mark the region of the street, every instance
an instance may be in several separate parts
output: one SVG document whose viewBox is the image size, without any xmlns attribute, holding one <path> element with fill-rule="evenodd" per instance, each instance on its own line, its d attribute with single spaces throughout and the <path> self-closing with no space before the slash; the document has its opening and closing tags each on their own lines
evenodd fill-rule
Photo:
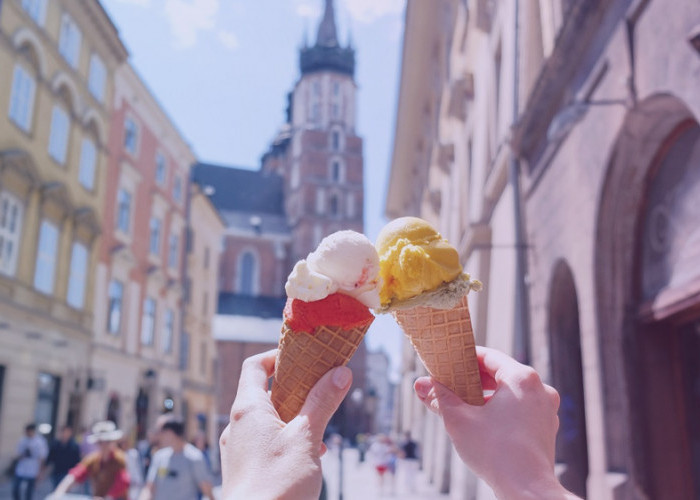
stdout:
<svg viewBox="0 0 700 500">
<path fill-rule="evenodd" d="M 426 481 L 422 471 L 414 476 L 414 492 L 408 492 L 408 478 L 401 461 L 399 461 L 395 479 L 387 473 L 384 486 L 384 493 L 380 489 L 377 473 L 371 463 L 365 461 L 360 464 L 358 450 L 354 448 L 343 448 L 343 500 L 368 500 L 378 498 L 399 498 L 406 500 L 446 499 L 450 496 L 438 494 Z M 339 471 L 338 448 L 331 448 L 322 458 L 323 473 L 326 484 L 328 500 L 339 500 Z M 45 480 L 36 485 L 35 499 L 42 500 L 50 493 L 51 489 L 49 480 Z M 0 483 L 0 500 L 11 499 L 11 481 Z"/>
<path fill-rule="evenodd" d="M 384 491 L 380 487 L 378 476 L 372 464 L 367 461 L 360 463 L 358 450 L 354 448 L 344 448 L 343 453 L 343 495 L 342 500 L 366 500 L 378 498 L 400 498 L 404 500 L 437 499 L 446 499 L 450 496 L 438 494 L 426 481 L 422 471 L 413 476 L 415 490 L 411 493 L 408 489 L 408 476 L 405 472 L 404 464 L 399 460 L 395 479 L 387 473 L 385 478 Z M 339 457 L 337 448 L 331 448 L 322 458 L 322 463 L 324 478 L 326 483 L 328 500 L 339 500 Z"/>
</svg>

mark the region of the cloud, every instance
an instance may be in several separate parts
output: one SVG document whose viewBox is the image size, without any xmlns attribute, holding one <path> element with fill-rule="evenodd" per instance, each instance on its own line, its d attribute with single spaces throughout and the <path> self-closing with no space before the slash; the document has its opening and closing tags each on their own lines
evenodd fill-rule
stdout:
<svg viewBox="0 0 700 500">
<path fill-rule="evenodd" d="M 219 30 L 217 36 L 222 45 L 226 48 L 230 50 L 236 50 L 240 45 L 239 40 L 235 33 L 231 31 L 224 30 Z"/>
<path fill-rule="evenodd" d="M 217 15 L 220 7 L 220 0 L 165 0 L 165 13 L 170 25 L 172 33 L 175 39 L 173 44 L 178 48 L 188 48 L 194 46 L 197 41 L 197 37 L 200 31 L 211 31 L 215 28 Z"/>
<path fill-rule="evenodd" d="M 405 0 L 343 0 L 343 6 L 353 20 L 362 23 L 368 24 L 374 22 L 383 17 L 388 16 L 397 16 L 403 12 L 405 4 Z"/>
<path fill-rule="evenodd" d="M 295 0 L 294 4 L 296 13 L 299 17 L 304 18 L 316 19 L 320 17 L 322 13 L 320 9 L 320 5 L 318 1 L 304 0 Z"/>
</svg>

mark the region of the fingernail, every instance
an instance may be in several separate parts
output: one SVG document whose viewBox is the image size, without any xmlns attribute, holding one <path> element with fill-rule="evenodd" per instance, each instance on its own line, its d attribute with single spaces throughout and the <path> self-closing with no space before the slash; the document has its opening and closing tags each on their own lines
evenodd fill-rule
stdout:
<svg viewBox="0 0 700 500">
<path fill-rule="evenodd" d="M 332 380 L 335 386 L 340 389 L 344 389 L 350 383 L 351 377 L 351 370 L 348 368 L 343 366 L 335 369 L 335 372 L 333 373 Z"/>
<path fill-rule="evenodd" d="M 417 380 L 414 386 L 414 388 L 419 397 L 423 398 L 427 397 L 429 393 L 432 388 L 432 384 L 427 380 Z"/>
</svg>

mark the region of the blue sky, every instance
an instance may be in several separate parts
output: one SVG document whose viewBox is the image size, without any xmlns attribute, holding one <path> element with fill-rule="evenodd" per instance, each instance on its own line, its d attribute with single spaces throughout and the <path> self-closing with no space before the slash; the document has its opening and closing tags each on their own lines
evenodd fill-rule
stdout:
<svg viewBox="0 0 700 500">
<path fill-rule="evenodd" d="M 324 0 L 102 0 L 131 55 L 131 62 L 201 160 L 247 168 L 258 168 L 260 157 L 283 122 L 286 96 L 298 78 L 298 52 L 306 33 L 310 45 L 314 42 Z M 335 0 L 336 18 L 341 44 L 346 45 L 349 35 L 356 50 L 356 80 L 358 87 L 358 133 L 364 138 L 365 200 L 365 233 L 373 241 L 385 222 L 383 211 L 395 122 L 405 0 Z M 371 349 L 383 348 L 391 354 L 394 372 L 398 367 L 401 333 L 390 317 L 377 318 L 367 337 Z"/>
</svg>

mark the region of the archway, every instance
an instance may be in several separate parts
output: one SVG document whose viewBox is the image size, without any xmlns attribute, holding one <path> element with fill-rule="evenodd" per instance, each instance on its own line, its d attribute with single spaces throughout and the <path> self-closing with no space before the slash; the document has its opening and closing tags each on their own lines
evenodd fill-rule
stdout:
<svg viewBox="0 0 700 500">
<path fill-rule="evenodd" d="M 607 469 L 627 474 L 628 482 L 620 488 L 634 496 L 642 492 L 651 498 L 695 499 L 697 495 L 693 481 L 693 465 L 687 440 L 694 438 L 687 420 L 684 398 L 688 395 L 673 384 L 684 384 L 691 373 L 683 374 L 683 350 L 694 346 L 684 342 L 682 332 L 693 327 L 687 323 L 700 314 L 700 276 L 681 269 L 671 253 L 661 266 L 692 277 L 681 287 L 662 287 L 651 293 L 645 283 L 650 279 L 645 239 L 650 225 L 658 224 L 653 206 L 656 198 L 673 198 L 672 189 L 678 181 L 664 180 L 670 173 L 678 176 L 678 170 L 698 171 L 697 165 L 691 166 L 693 156 L 684 156 L 676 149 L 684 135 L 698 129 L 697 120 L 681 101 L 671 95 L 655 95 L 638 104 L 626 117 L 613 150 L 601 195 L 596 232 L 595 275 L 606 444 Z M 697 227 L 698 218 L 684 217 Z"/>
<path fill-rule="evenodd" d="M 578 297 L 572 273 L 568 265 L 561 260 L 555 267 L 550 290 L 548 327 L 553 386 L 560 392 L 561 402 L 559 413 L 560 425 L 556 446 L 556 462 L 563 469 L 560 475 L 560 480 L 567 489 L 584 498 L 586 497 L 586 483 L 588 475 L 588 454 L 580 331 Z"/>
</svg>

